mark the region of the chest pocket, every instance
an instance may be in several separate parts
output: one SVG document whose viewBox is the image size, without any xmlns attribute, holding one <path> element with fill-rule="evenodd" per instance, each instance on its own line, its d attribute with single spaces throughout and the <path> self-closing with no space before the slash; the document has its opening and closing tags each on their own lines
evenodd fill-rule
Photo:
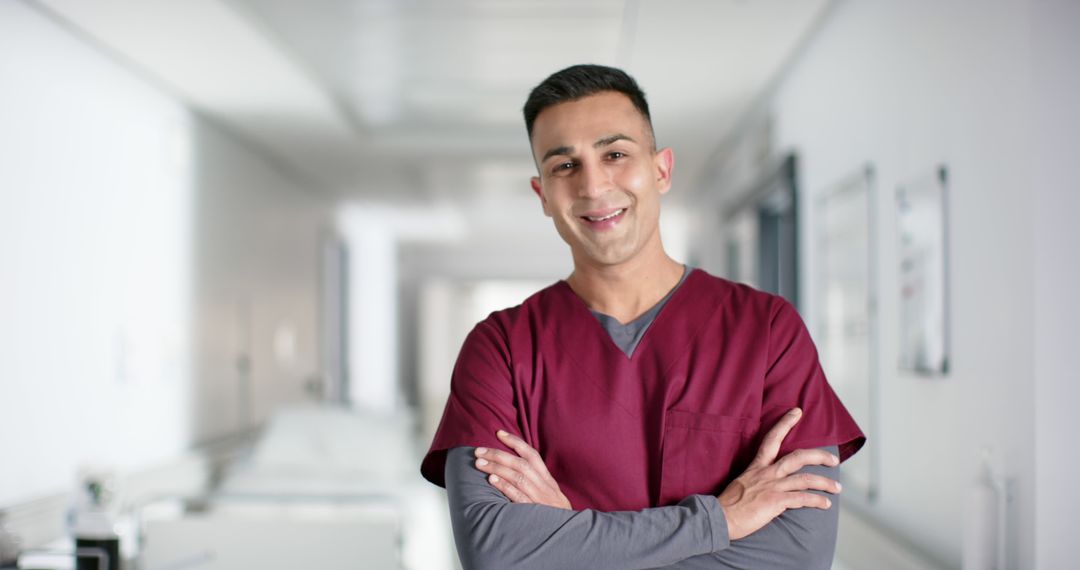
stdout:
<svg viewBox="0 0 1080 570">
<path fill-rule="evenodd" d="M 660 499 L 661 506 L 673 504 L 692 494 L 718 495 L 731 480 L 742 472 L 752 459 L 755 453 L 754 442 L 760 423 L 758 419 L 676 410 L 670 410 L 666 416 L 662 456 L 663 466 Z"/>
</svg>

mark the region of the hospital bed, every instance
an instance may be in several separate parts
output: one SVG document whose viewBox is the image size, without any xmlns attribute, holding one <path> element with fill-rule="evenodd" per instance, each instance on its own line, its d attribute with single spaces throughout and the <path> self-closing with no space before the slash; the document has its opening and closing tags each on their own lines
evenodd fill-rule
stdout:
<svg viewBox="0 0 1080 570">
<path fill-rule="evenodd" d="M 246 568 L 293 570 L 298 568 L 343 569 L 452 569 L 453 555 L 444 496 L 418 476 L 419 457 L 411 417 L 316 407 L 286 410 L 272 417 L 250 456 L 229 467 L 213 491 L 196 505 L 188 501 L 163 508 L 167 501 L 144 508 L 140 568 L 147 570 L 220 570 Z"/>
</svg>

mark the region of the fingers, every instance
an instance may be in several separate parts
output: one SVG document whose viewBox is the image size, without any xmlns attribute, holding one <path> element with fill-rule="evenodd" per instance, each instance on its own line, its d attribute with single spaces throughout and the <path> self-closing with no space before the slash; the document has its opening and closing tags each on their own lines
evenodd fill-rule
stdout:
<svg viewBox="0 0 1080 570">
<path fill-rule="evenodd" d="M 505 452 L 482 448 L 478 448 L 476 453 L 484 455 L 476 460 L 475 464 L 477 469 L 489 475 L 489 482 L 501 490 L 514 502 L 532 502 L 534 487 L 533 481 L 527 476 L 527 467 L 523 459 L 515 457 L 507 458 Z M 528 501 L 515 499 L 512 494 L 519 495 Z M 501 453 L 503 457 L 497 459 L 496 456 Z M 512 488 L 509 493 L 504 487 Z M 514 465 L 513 461 L 520 462 Z"/>
<path fill-rule="evenodd" d="M 532 457 L 539 457 L 538 453 L 522 439 L 503 430 L 498 430 L 496 434 L 502 442 L 512 449 L 523 458 L 528 459 Z"/>
<path fill-rule="evenodd" d="M 530 460 L 502 450 L 481 447 L 476 449 L 476 467 L 481 471 L 497 477 L 508 489 L 495 485 L 514 502 L 544 502 L 550 493 L 558 487 L 539 458 L 539 454 L 517 437 L 514 450 L 528 455 Z M 539 468 L 535 467 L 538 461 Z"/>
<path fill-rule="evenodd" d="M 503 430 L 499 430 L 496 434 L 500 440 L 513 450 L 530 465 L 537 477 L 550 485 L 554 485 L 555 481 L 539 453 L 522 439 Z"/>
<path fill-rule="evenodd" d="M 842 489 L 840 483 L 830 478 L 810 473 L 798 473 L 789 476 L 780 481 L 776 489 L 783 491 L 800 491 L 813 490 L 826 492 L 834 494 L 840 493 Z"/>
<path fill-rule="evenodd" d="M 530 497 L 509 481 L 495 474 L 492 474 L 487 477 L 490 484 L 505 495 L 511 502 L 522 504 L 533 503 Z"/>
<path fill-rule="evenodd" d="M 806 466 L 817 465 L 832 467 L 839 465 L 839 457 L 821 449 L 799 449 L 788 454 L 776 462 L 777 477 L 785 477 L 800 470 Z"/>
<path fill-rule="evenodd" d="M 780 419 L 767 433 L 764 437 L 760 446 L 757 454 L 749 467 L 763 466 L 772 464 L 779 453 L 780 448 L 783 441 L 791 430 L 798 422 L 802 415 L 802 410 L 798 408 L 793 408 Z"/>
<path fill-rule="evenodd" d="M 525 459 L 513 454 L 498 449 L 479 447 L 475 451 L 476 457 L 485 459 L 494 463 L 500 464 L 507 467 L 523 473 L 527 472 L 531 467 L 530 463 Z"/>
<path fill-rule="evenodd" d="M 784 509 L 806 508 L 807 507 L 828 510 L 832 505 L 832 501 L 827 496 L 805 492 L 798 492 L 794 493 L 785 493 Z"/>
<path fill-rule="evenodd" d="M 528 480 L 531 473 L 531 466 L 526 460 L 515 455 L 500 450 L 480 447 L 475 452 L 477 459 L 476 464 L 479 469 L 487 473 L 494 473 L 518 485 L 522 485 Z"/>
<path fill-rule="evenodd" d="M 511 449 L 513 453 L 491 448 L 477 448 L 476 452 L 478 469 L 491 475 L 489 481 L 516 503 L 533 503 L 561 509 L 572 510 L 572 505 L 550 473 L 540 454 L 523 440 L 503 430 L 498 430 L 497 435 L 501 441 Z"/>
</svg>

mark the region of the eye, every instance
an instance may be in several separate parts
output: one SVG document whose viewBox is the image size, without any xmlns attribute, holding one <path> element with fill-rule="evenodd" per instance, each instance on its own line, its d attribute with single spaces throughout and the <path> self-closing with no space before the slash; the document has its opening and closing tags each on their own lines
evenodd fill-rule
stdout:
<svg viewBox="0 0 1080 570">
<path fill-rule="evenodd" d="M 612 160 L 617 160 L 625 157 L 626 155 L 623 153 L 619 151 L 613 151 L 609 153 L 608 154 L 608 158 Z"/>
<path fill-rule="evenodd" d="M 552 167 L 552 171 L 556 173 L 568 171 L 575 167 L 575 163 L 571 161 L 567 161 L 556 164 Z"/>
</svg>

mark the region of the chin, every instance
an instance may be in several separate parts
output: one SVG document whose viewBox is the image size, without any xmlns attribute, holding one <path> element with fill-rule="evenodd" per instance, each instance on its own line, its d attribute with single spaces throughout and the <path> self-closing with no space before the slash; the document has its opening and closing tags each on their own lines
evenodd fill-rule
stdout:
<svg viewBox="0 0 1080 570">
<path fill-rule="evenodd" d="M 594 264 L 604 266 L 614 266 L 625 262 L 633 257 L 636 249 L 627 244 L 620 244 L 610 247 L 584 246 L 581 251 L 583 257 Z"/>
</svg>

